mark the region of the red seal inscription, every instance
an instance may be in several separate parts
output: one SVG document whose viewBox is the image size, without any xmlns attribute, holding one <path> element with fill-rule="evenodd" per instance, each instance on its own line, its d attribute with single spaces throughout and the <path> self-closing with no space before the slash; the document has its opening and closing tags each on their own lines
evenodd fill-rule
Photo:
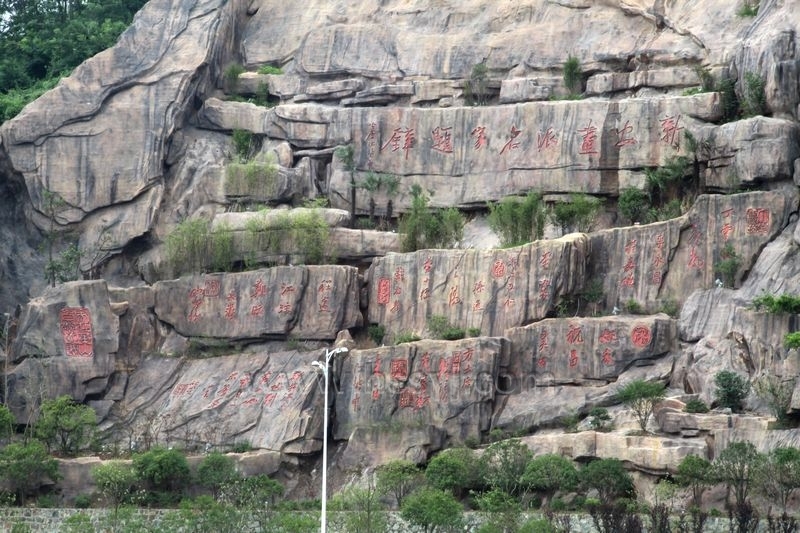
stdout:
<svg viewBox="0 0 800 533">
<path fill-rule="evenodd" d="M 638 325 L 633 328 L 631 332 L 631 339 L 634 345 L 641 348 L 649 345 L 652 339 L 652 334 L 650 329 L 646 326 L 642 325 Z"/>
<path fill-rule="evenodd" d="M 93 337 L 91 317 L 88 309 L 84 307 L 64 307 L 59 314 L 60 328 L 65 346 L 65 352 L 68 357 L 72 357 L 89 358 L 93 356 Z"/>
</svg>

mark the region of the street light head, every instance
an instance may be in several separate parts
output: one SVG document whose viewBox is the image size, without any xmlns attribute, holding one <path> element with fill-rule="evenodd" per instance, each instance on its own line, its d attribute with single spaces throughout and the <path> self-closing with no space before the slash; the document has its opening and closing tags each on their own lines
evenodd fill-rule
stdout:
<svg viewBox="0 0 800 533">
<path fill-rule="evenodd" d="M 344 353 L 348 352 L 349 350 L 346 346 L 342 346 L 327 352 L 327 356 L 329 357 L 333 356 L 337 354 Z"/>
<path fill-rule="evenodd" d="M 319 361 L 313 361 L 311 364 L 317 371 L 324 372 L 325 368 L 323 364 Z"/>
</svg>

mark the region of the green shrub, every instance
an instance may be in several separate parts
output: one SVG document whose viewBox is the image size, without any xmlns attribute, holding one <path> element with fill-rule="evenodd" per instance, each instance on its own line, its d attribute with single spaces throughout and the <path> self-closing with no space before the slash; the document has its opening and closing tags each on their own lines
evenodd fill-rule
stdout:
<svg viewBox="0 0 800 533">
<path fill-rule="evenodd" d="M 395 345 L 406 343 L 413 342 L 421 340 L 421 337 L 412 332 L 398 332 L 395 337 Z"/>
<path fill-rule="evenodd" d="M 565 432 L 570 433 L 574 433 L 578 431 L 578 425 L 581 420 L 580 416 L 576 413 L 571 413 L 571 414 L 563 416 L 560 421 L 563 428 Z"/>
<path fill-rule="evenodd" d="M 368 335 L 373 341 L 376 345 L 381 345 L 386 332 L 385 326 L 378 324 L 368 326 Z"/>
<path fill-rule="evenodd" d="M 0 124 L 18 115 L 27 104 L 38 98 L 43 94 L 57 85 L 61 78 L 59 75 L 54 77 L 38 81 L 34 84 L 28 87 L 11 89 L 6 92 L 0 92 Z"/>
<path fill-rule="evenodd" d="M 92 440 L 97 423 L 95 411 L 91 407 L 77 403 L 69 396 L 64 395 L 52 400 L 45 400 L 40 407 L 40 414 L 34 429 L 35 436 L 46 444 L 49 451 L 56 450 L 65 455 L 73 455 L 87 447 Z"/>
<path fill-rule="evenodd" d="M 758 74 L 751 72 L 745 72 L 745 84 L 741 106 L 741 113 L 744 118 L 766 114 L 767 106 L 765 92 L 765 82 Z"/>
<path fill-rule="evenodd" d="M 784 337 L 784 344 L 787 349 L 795 349 L 800 348 L 800 331 L 789 333 Z"/>
<path fill-rule="evenodd" d="M 618 399 L 628 407 L 632 411 L 640 426 L 642 433 L 647 433 L 647 428 L 648 422 L 653 413 L 655 406 L 665 397 L 665 384 L 656 382 L 649 382 L 642 379 L 635 379 L 619 389 L 617 393 Z"/>
<path fill-rule="evenodd" d="M 482 332 L 480 327 L 471 327 L 467 329 L 467 336 L 470 337 L 480 337 Z"/>
<path fill-rule="evenodd" d="M 546 219 L 546 209 L 540 193 L 536 192 L 530 192 L 522 199 L 511 197 L 505 198 L 499 202 L 489 204 L 488 222 L 491 229 L 499 236 L 503 247 L 518 246 L 542 238 Z"/>
<path fill-rule="evenodd" d="M 263 160 L 254 160 L 228 163 L 225 168 L 225 195 L 231 197 L 255 197 L 261 199 L 272 199 L 277 192 L 278 166 L 273 157 L 268 157 Z"/>
<path fill-rule="evenodd" d="M 645 179 L 647 191 L 649 195 L 651 203 L 656 204 L 662 203 L 665 197 L 670 190 L 675 189 L 687 173 L 689 166 L 689 159 L 684 156 L 670 157 L 663 166 L 653 169 L 651 168 L 645 169 Z"/>
<path fill-rule="evenodd" d="M 669 220 L 680 217 L 684 213 L 682 200 L 677 199 L 673 199 L 658 207 L 651 207 L 648 211 L 647 218 L 647 222 L 650 223 Z"/>
<path fill-rule="evenodd" d="M 247 441 L 239 441 L 235 443 L 231 449 L 232 453 L 245 453 L 250 451 L 253 449 L 251 444 Z"/>
<path fill-rule="evenodd" d="M 223 225 L 212 231 L 208 220 L 198 219 L 187 219 L 179 223 L 175 228 L 166 238 L 166 248 L 167 264 L 171 272 L 176 275 L 203 272 L 208 268 L 218 271 L 230 271 L 233 267 L 233 256 L 234 250 L 233 233 L 229 226 Z"/>
<path fill-rule="evenodd" d="M 596 431 L 607 431 L 611 430 L 610 423 L 612 419 L 606 408 L 596 407 L 591 409 L 588 415 L 590 427 Z"/>
<path fill-rule="evenodd" d="M 278 75 L 283 74 L 282 68 L 270 65 L 263 65 L 258 69 L 258 73 L 264 75 Z"/>
<path fill-rule="evenodd" d="M 714 380 L 716 386 L 715 395 L 716 400 L 719 406 L 725 408 L 729 408 L 734 412 L 740 412 L 743 402 L 749 393 L 750 389 L 750 383 L 746 378 L 731 371 L 724 370 L 717 373 Z"/>
<path fill-rule="evenodd" d="M 768 407 L 777 420 L 779 427 L 787 427 L 789 420 L 788 412 L 791 405 L 791 401 L 796 379 L 792 378 L 788 379 L 783 379 L 778 376 L 770 375 L 765 375 L 755 381 L 754 388 L 757 395 Z"/>
<path fill-rule="evenodd" d="M 464 95 L 466 105 L 473 106 L 481 106 L 486 105 L 488 99 L 487 82 L 488 68 L 484 62 L 475 64 L 467 81 L 464 86 Z"/>
<path fill-rule="evenodd" d="M 86 509 L 91 507 L 92 503 L 92 499 L 90 495 L 86 494 L 80 494 L 75 497 L 74 504 L 76 508 L 81 509 Z"/>
<path fill-rule="evenodd" d="M 234 129 L 232 133 L 232 140 L 235 154 L 240 162 L 245 162 L 249 160 L 253 153 L 254 149 L 254 140 L 252 132 L 241 129 Z"/>
<path fill-rule="evenodd" d="M 623 217 L 632 223 L 639 222 L 645 222 L 648 213 L 650 208 L 649 197 L 645 191 L 634 187 L 629 187 L 621 191 L 618 200 L 618 211 Z"/>
<path fill-rule="evenodd" d="M 465 330 L 452 325 L 447 321 L 447 317 L 440 315 L 432 315 L 428 321 L 428 329 L 431 334 L 431 338 L 435 339 L 452 340 L 456 340 L 464 338 L 465 334 Z"/>
<path fill-rule="evenodd" d="M 661 301 L 659 311 L 666 314 L 673 318 L 677 318 L 680 312 L 680 307 L 676 300 L 672 299 L 666 299 Z"/>
<path fill-rule="evenodd" d="M 160 448 L 154 448 L 149 451 L 132 457 L 134 470 L 139 480 L 146 484 L 151 493 L 150 503 L 157 506 L 166 503 L 175 503 L 179 501 L 190 480 L 190 472 L 187 460 L 183 453 L 177 450 Z"/>
<path fill-rule="evenodd" d="M 788 294 L 783 294 L 777 297 L 765 294 L 754 299 L 752 305 L 756 311 L 766 311 L 775 314 L 800 314 L 800 297 Z"/>
<path fill-rule="evenodd" d="M 220 490 L 223 486 L 234 481 L 241 476 L 236 469 L 235 461 L 230 457 L 218 452 L 212 452 L 205 457 L 197 468 L 197 472 L 196 479 L 198 484 L 210 490 L 212 496 L 215 500 L 218 498 Z"/>
<path fill-rule="evenodd" d="M 759 4 L 758 0 L 752 3 L 751 4 L 751 0 L 744 0 L 743 4 L 739 8 L 736 13 L 737 16 L 741 18 L 747 18 L 754 17 L 758 14 Z"/>
<path fill-rule="evenodd" d="M 694 70 L 700 79 L 702 92 L 710 92 L 715 90 L 715 81 L 713 76 L 708 68 L 704 68 L 700 66 L 696 66 Z"/>
<path fill-rule="evenodd" d="M 705 402 L 697 398 L 692 398 L 686 402 L 685 406 L 684 411 L 688 413 L 708 413 L 709 409 Z"/>
<path fill-rule="evenodd" d="M 453 248 L 462 239 L 465 220 L 462 214 L 455 208 L 442 209 L 433 211 L 428 208 L 429 198 L 424 193 L 419 185 L 413 185 L 411 190 L 412 202 L 410 210 L 401 217 L 399 223 L 399 231 L 402 235 L 402 248 L 405 253 L 427 248 Z"/>
<path fill-rule="evenodd" d="M 630 299 L 624 303 L 624 307 L 626 312 L 630 314 L 643 314 L 643 307 L 639 302 L 634 299 Z"/>
<path fill-rule="evenodd" d="M 585 194 L 570 194 L 570 201 L 565 201 L 557 202 L 553 207 L 551 213 L 551 218 L 553 223 L 561 227 L 563 233 L 567 233 L 569 229 L 581 232 L 589 231 L 601 206 L 602 201 Z"/>
<path fill-rule="evenodd" d="M 718 80 L 716 88 L 720 95 L 722 111 L 722 122 L 729 122 L 737 119 L 739 112 L 739 102 L 735 90 L 735 80 L 728 78 Z"/>
<path fill-rule="evenodd" d="M 563 70 L 563 80 L 565 85 L 571 96 L 577 95 L 582 92 L 582 71 L 580 63 L 577 57 L 570 55 L 564 65 Z"/>
<path fill-rule="evenodd" d="M 238 88 L 239 82 L 239 76 L 246 71 L 243 66 L 239 64 L 233 63 L 228 66 L 225 70 L 224 75 L 225 80 L 227 84 L 228 92 L 236 92 Z"/>
<path fill-rule="evenodd" d="M 245 259 L 246 268 L 252 268 L 258 265 L 255 256 L 256 252 L 264 252 L 270 255 L 299 255 L 298 260 L 307 264 L 318 264 L 333 260 L 333 254 L 329 251 L 330 239 L 330 230 L 318 208 L 301 211 L 283 211 L 273 217 L 267 217 L 267 210 L 260 211 L 260 216 L 249 219 L 246 224 L 246 246 L 248 250 Z"/>
<path fill-rule="evenodd" d="M 724 286 L 731 288 L 735 286 L 736 279 L 738 271 L 742 263 L 742 259 L 736 252 L 731 243 L 726 243 L 720 252 L 720 259 L 716 265 L 716 271 L 721 278 Z"/>
<path fill-rule="evenodd" d="M 617 459 L 598 459 L 587 464 L 580 472 L 581 482 L 586 489 L 595 489 L 602 504 L 607 505 L 613 503 L 616 499 L 634 495 L 635 491 L 632 479 L 624 467 L 623 463 Z"/>
</svg>

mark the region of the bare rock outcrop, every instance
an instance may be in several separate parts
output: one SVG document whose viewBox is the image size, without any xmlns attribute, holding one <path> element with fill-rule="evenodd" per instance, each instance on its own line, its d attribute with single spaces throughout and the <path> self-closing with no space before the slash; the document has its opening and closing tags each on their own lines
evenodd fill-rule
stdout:
<svg viewBox="0 0 800 533">
<path fill-rule="evenodd" d="M 171 325 L 176 331 L 185 336 L 238 339 L 293 335 L 302 339 L 334 339 L 340 330 L 361 325 L 362 318 L 359 306 L 360 287 L 357 270 L 352 267 L 330 266 L 300 266 L 278 267 L 234 274 L 230 273 L 210 274 L 158 282 L 152 287 L 155 294 L 155 312 L 160 320 Z"/>
<path fill-rule="evenodd" d="M 370 269 L 368 282 L 369 292 L 368 320 L 385 326 L 391 332 L 424 332 L 431 315 L 445 316 L 450 324 L 463 328 L 479 328 L 483 335 L 497 335 L 509 327 L 522 325 L 545 317 L 560 296 L 578 291 L 583 286 L 589 240 L 583 234 L 573 234 L 554 240 L 540 241 L 524 246 L 502 250 L 423 250 L 406 254 L 392 254 L 376 259 Z"/>
</svg>

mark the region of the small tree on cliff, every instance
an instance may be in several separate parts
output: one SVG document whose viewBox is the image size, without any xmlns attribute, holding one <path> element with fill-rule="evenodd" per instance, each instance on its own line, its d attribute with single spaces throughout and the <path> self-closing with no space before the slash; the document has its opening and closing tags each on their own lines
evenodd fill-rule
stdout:
<svg viewBox="0 0 800 533">
<path fill-rule="evenodd" d="M 75 454 L 89 444 L 94 434 L 94 429 L 97 423 L 95 412 L 92 408 L 75 402 L 71 397 L 65 395 L 55 399 L 43 401 L 40 411 L 40 416 L 35 426 L 34 434 L 46 444 L 49 450 L 56 449 L 61 453 L 66 455 Z"/>
<path fill-rule="evenodd" d="M 637 379 L 627 384 L 618 391 L 617 396 L 621 402 L 628 406 L 634 414 L 638 422 L 643 433 L 647 433 L 647 426 L 656 404 L 664 398 L 664 391 L 665 387 L 663 383 L 648 382 L 641 379 Z"/>
</svg>

